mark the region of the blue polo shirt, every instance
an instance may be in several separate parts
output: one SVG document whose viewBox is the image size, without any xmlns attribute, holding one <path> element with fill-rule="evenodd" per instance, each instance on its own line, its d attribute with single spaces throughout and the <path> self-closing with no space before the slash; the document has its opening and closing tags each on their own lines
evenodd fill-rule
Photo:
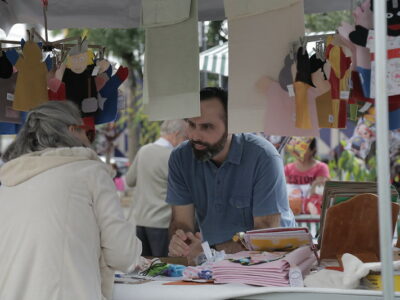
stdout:
<svg viewBox="0 0 400 300">
<path fill-rule="evenodd" d="M 283 164 L 280 156 L 272 144 L 265 139 L 252 134 L 233 134 L 230 150 L 227 157 L 219 168 L 211 161 L 204 162 L 196 159 L 189 142 L 184 142 L 173 151 L 170 157 L 168 182 L 167 203 L 174 205 L 185 205 L 194 204 L 196 214 L 196 218 L 204 239 L 212 245 L 229 241 L 235 233 L 254 229 L 253 217 L 281 213 L 281 226 L 286 227 L 296 226 L 294 217 L 289 207 L 287 195 Z"/>
</svg>

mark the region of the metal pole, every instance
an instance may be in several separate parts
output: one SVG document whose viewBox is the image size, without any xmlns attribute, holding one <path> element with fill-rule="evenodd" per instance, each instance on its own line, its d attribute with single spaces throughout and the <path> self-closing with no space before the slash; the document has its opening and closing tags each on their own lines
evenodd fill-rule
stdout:
<svg viewBox="0 0 400 300">
<path fill-rule="evenodd" d="M 207 43 L 206 32 L 205 23 L 203 20 L 201 23 L 201 50 L 202 52 L 206 50 L 207 50 Z M 203 86 L 200 87 L 207 87 L 208 85 L 208 75 L 207 70 L 204 70 L 203 72 L 203 76 L 202 80 Z"/>
<path fill-rule="evenodd" d="M 386 8 L 386 1 L 378 0 L 374 0 L 374 19 L 375 41 L 375 88 L 377 127 L 377 156 L 378 178 L 379 211 L 380 254 L 382 265 L 382 272 L 383 292 L 385 300 L 394 299 L 393 268 L 392 237 L 392 223 L 390 183 L 389 156 L 388 106 L 386 73 L 387 49 L 386 37 L 387 33 Z"/>
</svg>

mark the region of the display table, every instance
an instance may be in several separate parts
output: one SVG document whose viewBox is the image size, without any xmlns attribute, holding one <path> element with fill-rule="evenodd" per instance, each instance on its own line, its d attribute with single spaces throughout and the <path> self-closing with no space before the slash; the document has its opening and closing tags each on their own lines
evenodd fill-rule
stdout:
<svg viewBox="0 0 400 300">
<path fill-rule="evenodd" d="M 382 293 L 377 291 L 357 290 L 329 289 L 311 288 L 288 288 L 256 287 L 247 285 L 235 284 L 201 285 L 190 285 L 186 286 L 178 285 L 162 285 L 166 282 L 156 281 L 137 284 L 115 284 L 113 296 L 113 300 L 152 299 L 169 299 L 173 300 L 188 299 L 228 299 L 232 298 L 247 299 L 275 299 L 318 300 L 322 299 L 327 300 L 354 299 L 360 300 L 367 299 L 383 299 Z M 396 299 L 400 299 L 400 293 L 396 293 Z"/>
</svg>

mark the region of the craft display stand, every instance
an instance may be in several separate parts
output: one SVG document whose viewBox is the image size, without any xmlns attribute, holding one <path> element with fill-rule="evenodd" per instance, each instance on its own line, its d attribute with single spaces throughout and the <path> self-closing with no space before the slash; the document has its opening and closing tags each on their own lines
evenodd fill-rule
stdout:
<svg viewBox="0 0 400 300">
<path fill-rule="evenodd" d="M 267 288 L 233 284 L 193 286 L 166 286 L 159 282 L 150 282 L 135 285 L 125 284 L 116 284 L 114 288 L 114 295 L 113 299 L 118 300 L 133 299 L 192 299 L 224 299 L 228 298 L 245 299 L 305 299 L 309 300 L 316 299 L 332 300 L 347 299 L 400 299 L 400 293 L 393 293 L 392 249 L 387 246 L 391 244 L 391 206 L 389 178 L 388 135 L 388 104 L 386 86 L 386 63 L 376 64 L 376 90 L 377 144 L 379 207 L 379 217 L 380 245 L 383 268 L 384 293 L 375 291 L 308 288 Z M 386 1 L 374 0 L 375 47 L 376 51 L 375 56 L 377 61 L 386 61 L 386 18 L 385 9 Z M 46 46 L 59 47 L 63 50 L 62 44 L 67 47 L 74 45 L 64 43 L 74 40 L 73 38 L 49 43 L 46 29 L 46 37 L 40 39 Z M 2 43 L 19 45 L 21 42 L 11 41 L 0 41 Z M 104 47 L 97 45 L 90 45 L 91 48 L 105 49 Z M 30 34 L 38 36 L 33 29 Z M 47 20 L 45 16 L 45 25 L 47 28 Z"/>
</svg>

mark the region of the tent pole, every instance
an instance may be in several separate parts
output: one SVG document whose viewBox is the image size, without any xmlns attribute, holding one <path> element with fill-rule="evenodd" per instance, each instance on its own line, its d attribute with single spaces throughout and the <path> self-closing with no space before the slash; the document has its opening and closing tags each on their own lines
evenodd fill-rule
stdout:
<svg viewBox="0 0 400 300">
<path fill-rule="evenodd" d="M 387 84 L 386 74 L 387 70 L 386 64 L 387 54 L 387 46 L 386 39 L 387 31 L 386 8 L 386 1 L 378 0 L 374 0 L 374 11 L 375 49 L 375 88 L 377 127 L 377 151 L 378 183 L 379 205 L 379 223 L 380 245 L 380 254 L 382 265 L 382 272 L 383 292 L 385 300 L 394 299 L 393 268 L 392 237 L 392 227 L 391 222 L 392 218 L 391 207 L 390 186 L 389 153 L 389 138 Z"/>
<path fill-rule="evenodd" d="M 201 23 L 201 29 L 200 33 L 201 37 L 201 50 L 202 52 L 206 50 L 207 50 L 207 43 L 205 23 L 203 20 Z M 203 74 L 202 83 L 204 85 L 199 88 L 207 87 L 208 85 L 208 74 L 207 70 L 204 70 L 202 74 Z"/>
</svg>

